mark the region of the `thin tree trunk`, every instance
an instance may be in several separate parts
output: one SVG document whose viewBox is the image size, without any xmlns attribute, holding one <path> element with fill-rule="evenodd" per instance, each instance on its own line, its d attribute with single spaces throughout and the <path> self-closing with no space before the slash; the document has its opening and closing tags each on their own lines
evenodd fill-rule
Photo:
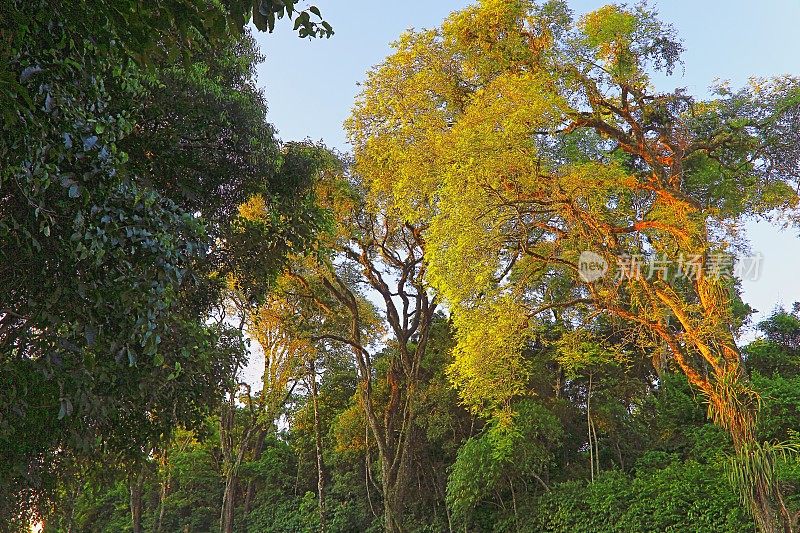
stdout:
<svg viewBox="0 0 800 533">
<path fill-rule="evenodd" d="M 246 517 L 249 514 L 252 509 L 252 504 L 256 490 L 256 482 L 252 479 L 248 481 L 245 495 L 244 508 L 244 513 Z M 268 430 L 261 429 L 257 437 L 253 457 L 253 461 L 258 461 L 261 457 L 263 453 L 264 444 Z"/>
<path fill-rule="evenodd" d="M 371 496 L 371 492 L 370 485 L 376 485 L 371 475 L 371 465 L 369 447 L 369 429 L 368 424 L 365 424 L 365 489 L 368 502 L 371 511 L 374 517 L 378 516 L 374 508 Z"/>
<path fill-rule="evenodd" d="M 220 420 L 220 435 L 223 459 L 223 469 L 225 481 L 220 516 L 220 533 L 232 533 L 234 524 L 235 496 L 238 480 L 238 466 L 234 458 L 233 441 L 233 430 L 235 411 L 235 395 L 231 392 L 229 401 L 224 405 Z M 244 438 L 241 446 L 244 447 Z"/>
<path fill-rule="evenodd" d="M 441 487 L 439 481 L 439 475 L 436 469 L 432 468 L 432 473 L 434 488 L 436 493 L 437 499 L 441 498 L 445 512 L 448 524 L 448 532 L 451 533 L 453 532 L 452 518 L 446 496 L 446 487 L 444 488 Z"/>
<path fill-rule="evenodd" d="M 316 380 L 316 372 L 315 363 L 312 357 L 310 361 L 310 374 L 309 376 L 311 388 L 314 419 L 315 445 L 318 478 L 317 483 L 318 487 L 318 505 L 320 524 L 320 533 L 325 533 L 325 482 L 324 465 L 322 451 L 322 444 L 318 403 L 318 392 Z"/>
<path fill-rule="evenodd" d="M 243 461 L 247 448 L 247 444 L 250 440 L 254 428 L 252 425 L 244 432 L 240 446 L 236 455 L 228 465 L 228 470 L 226 474 L 226 480 L 223 498 L 223 503 L 220 528 L 222 533 L 233 533 L 236 502 L 236 497 L 239 485 L 239 469 Z"/>
<path fill-rule="evenodd" d="M 783 525 L 783 529 L 784 533 L 795 533 L 795 522 L 793 518 L 789 512 L 786 506 L 782 496 L 780 490 L 776 491 L 777 501 Z"/>
<path fill-rule="evenodd" d="M 562 392 L 564 373 L 563 367 L 557 363 L 556 380 L 555 387 L 554 385 L 555 397 L 558 399 L 560 399 L 562 395 Z"/>
<path fill-rule="evenodd" d="M 514 517 L 515 529 L 517 533 L 519 533 L 519 524 L 517 507 L 515 490 L 514 489 L 513 482 L 509 476 L 509 484 L 512 497 L 512 502 Z"/>
<path fill-rule="evenodd" d="M 594 454 L 596 466 L 595 470 L 597 475 L 599 476 L 601 470 L 600 467 L 599 444 L 599 440 L 597 436 L 596 430 L 596 426 L 592 420 L 591 430 L 592 429 L 594 443 L 595 445 L 595 452 Z"/>
<path fill-rule="evenodd" d="M 592 426 L 590 408 L 590 404 L 592 384 L 592 374 L 590 371 L 587 392 L 587 422 L 588 440 L 590 460 L 590 476 L 591 482 L 594 482 L 594 451 L 592 435 Z"/>
<path fill-rule="evenodd" d="M 446 497 L 446 488 L 440 487 L 439 473 L 434 465 L 431 463 L 431 471 L 432 481 L 436 498 L 436 500 L 440 500 L 444 509 L 447 520 L 449 533 L 453 533 L 452 519 Z"/>
<path fill-rule="evenodd" d="M 161 484 L 159 499 L 158 511 L 156 524 L 154 529 L 154 533 L 160 533 L 162 529 L 163 521 L 165 513 L 165 500 L 168 494 L 171 481 L 171 469 L 169 466 L 168 461 L 165 457 L 164 466 L 166 469 L 165 477 Z"/>
<path fill-rule="evenodd" d="M 75 525 L 75 505 L 77 500 L 80 496 L 83 487 L 82 484 L 78 484 L 76 491 L 72 495 L 70 499 L 70 506 L 67 524 L 66 529 L 66 533 L 73 533 Z"/>
<path fill-rule="evenodd" d="M 625 465 L 623 457 L 620 446 L 619 445 L 619 440 L 617 437 L 614 442 L 616 451 L 618 455 L 618 459 L 620 463 L 620 469 L 624 470 L 625 469 Z"/>
<path fill-rule="evenodd" d="M 445 504 L 444 506 L 448 524 L 448 532 L 451 533 L 453 532 L 452 518 L 450 513 L 449 506 L 445 499 Z"/>
<path fill-rule="evenodd" d="M 238 476 L 235 472 L 235 468 L 232 467 L 230 472 L 226 476 L 225 488 L 224 489 L 220 528 L 221 533 L 233 533 L 235 504 L 235 496 L 238 483 Z"/>
<path fill-rule="evenodd" d="M 143 500 L 142 493 L 144 477 L 144 466 L 143 464 L 137 475 L 131 479 L 129 488 L 130 492 L 130 507 L 133 533 L 143 533 L 142 520 Z"/>
</svg>

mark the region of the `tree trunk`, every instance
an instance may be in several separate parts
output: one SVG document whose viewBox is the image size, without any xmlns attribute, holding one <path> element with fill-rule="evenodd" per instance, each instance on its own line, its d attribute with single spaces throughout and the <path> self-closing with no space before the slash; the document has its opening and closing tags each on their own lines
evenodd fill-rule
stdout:
<svg viewBox="0 0 800 533">
<path fill-rule="evenodd" d="M 233 428 L 235 412 L 235 395 L 230 392 L 230 401 L 223 404 L 220 420 L 220 436 L 222 452 L 223 469 L 225 481 L 220 518 L 220 533 L 233 533 L 236 485 L 238 484 L 237 469 L 233 459 Z"/>
<path fill-rule="evenodd" d="M 405 531 L 403 525 L 403 513 L 405 505 L 405 495 L 408 482 L 408 464 L 413 446 L 412 440 L 413 426 L 413 417 L 410 412 L 403 412 L 398 408 L 401 402 L 390 400 L 384 418 L 384 427 L 376 429 L 377 423 L 373 425 L 373 438 L 378 439 L 383 439 L 383 443 L 378 449 L 381 466 L 385 530 L 390 533 L 401 533 Z M 398 430 L 399 437 L 394 435 L 393 423 L 397 417 L 401 418 L 401 426 Z M 413 390 L 407 383 L 406 388 L 406 395 L 413 395 Z M 399 388 L 394 387 L 394 394 L 399 394 Z M 410 402 L 410 397 L 405 400 Z"/>
<path fill-rule="evenodd" d="M 590 468 L 590 476 L 591 482 L 594 482 L 595 475 L 594 470 L 594 451 L 592 435 L 591 408 L 590 399 L 591 401 L 592 383 L 592 374 L 590 371 L 589 376 L 587 392 L 587 426 L 589 450 Z"/>
<path fill-rule="evenodd" d="M 372 502 L 371 493 L 371 486 L 378 490 L 379 489 L 372 476 L 371 467 L 369 436 L 369 425 L 368 422 L 365 426 L 365 476 L 364 480 L 365 484 L 365 491 L 370 510 L 376 519 L 378 515 L 375 510 Z"/>
<path fill-rule="evenodd" d="M 310 361 L 309 376 L 311 388 L 314 419 L 315 447 L 318 478 L 317 482 L 318 494 L 318 505 L 320 524 L 320 533 L 325 533 L 326 528 L 325 521 L 325 480 L 324 465 L 322 451 L 322 444 L 318 403 L 318 392 L 316 380 L 316 372 L 315 363 L 312 358 Z"/>
<path fill-rule="evenodd" d="M 395 490 L 388 488 L 384 488 L 384 525 L 386 533 L 403 533 L 404 530 L 402 524 L 402 507 Z"/>
<path fill-rule="evenodd" d="M 392 368 L 386 377 L 390 382 L 390 397 L 385 408 L 382 422 L 372 405 L 372 371 L 364 349 L 360 343 L 358 311 L 352 300 L 350 309 L 352 313 L 351 334 L 355 342 L 351 346 L 359 366 L 363 386 L 362 391 L 362 400 L 365 416 L 369 430 L 376 443 L 380 463 L 384 510 L 384 528 L 389 533 L 403 533 L 402 520 L 403 496 L 406 480 L 407 462 L 410 454 L 411 442 L 411 424 L 413 417 L 408 403 L 413 395 L 413 385 L 407 381 L 405 388 L 406 402 L 401 402 L 401 388 L 394 378 Z M 394 434 L 394 425 L 398 416 L 402 414 L 399 440 Z"/>
<path fill-rule="evenodd" d="M 441 487 L 439 473 L 434 466 L 431 473 L 432 475 L 432 480 L 437 499 L 440 499 L 443 504 L 447 520 L 449 533 L 453 533 L 452 519 L 449 506 L 447 502 L 446 493 L 446 479 L 445 482 L 445 487 Z M 442 471 L 447 471 L 443 467 Z"/>
<path fill-rule="evenodd" d="M 221 533 L 233 533 L 237 491 L 239 487 L 239 469 L 242 463 L 255 427 L 251 426 L 244 431 L 238 451 L 234 456 L 232 445 L 228 447 L 229 454 L 226 460 L 226 470 L 220 526 Z"/>
<path fill-rule="evenodd" d="M 165 457 L 164 466 L 166 470 L 164 479 L 161 484 L 158 509 L 157 520 L 154 529 L 154 533 L 161 533 L 165 511 L 165 500 L 168 494 L 171 481 L 171 470 Z"/>
<path fill-rule="evenodd" d="M 130 505 L 132 524 L 133 533 L 143 533 L 142 524 L 143 497 L 142 493 L 144 477 L 144 470 L 145 466 L 142 466 L 137 475 L 131 478 L 129 487 L 130 493 Z"/>
<path fill-rule="evenodd" d="M 516 533 L 519 533 L 519 522 L 517 506 L 516 497 L 515 491 L 512 479 L 511 479 L 509 475 L 509 485 L 511 493 L 512 499 L 512 504 L 514 516 L 514 520 L 515 528 Z"/>
<path fill-rule="evenodd" d="M 235 494 L 238 483 L 238 477 L 231 471 L 226 477 L 225 489 L 224 489 L 220 528 L 221 533 L 233 533 L 234 521 L 235 499 Z"/>
<path fill-rule="evenodd" d="M 245 516 L 249 515 L 252 508 L 252 504 L 256 489 L 256 482 L 252 479 L 248 481 L 245 495 L 244 508 L 244 512 Z M 257 437 L 253 457 L 253 461 L 258 461 L 261 457 L 263 453 L 264 444 L 267 434 L 267 430 L 261 429 Z"/>
<path fill-rule="evenodd" d="M 80 496 L 82 491 L 83 485 L 79 483 L 75 492 L 71 495 L 70 500 L 70 505 L 67 524 L 66 527 L 66 533 L 73 533 L 75 526 L 75 505 L 77 500 Z"/>
<path fill-rule="evenodd" d="M 398 533 L 403 531 L 402 521 L 408 478 L 409 463 L 413 448 L 415 391 L 421 380 L 420 370 L 437 304 L 435 296 L 430 298 L 430 288 L 425 285 L 424 244 L 421 228 L 402 223 L 396 226 L 385 224 L 386 219 L 370 219 L 376 223 L 372 230 L 384 231 L 384 239 L 372 237 L 364 242 L 355 239 L 352 243 L 342 247 L 343 257 L 359 266 L 364 279 L 384 300 L 386 320 L 397 344 L 397 353 L 392 356 L 386 376 L 389 393 L 386 405 L 381 407 L 382 413 L 377 412 L 372 398 L 373 372 L 370 353 L 362 342 L 361 335 L 365 325 L 361 320 L 359 302 L 350 285 L 333 270 L 322 276 L 321 282 L 331 295 L 348 309 L 350 316 L 348 339 L 336 333 L 327 333 L 313 340 L 327 339 L 348 344 L 352 350 L 358 367 L 362 385 L 361 397 L 366 420 L 377 449 L 380 463 L 384 510 L 384 525 L 387 532 Z M 388 266 L 398 277 L 391 287 L 384 277 Z M 401 251 L 392 251 L 390 244 L 396 239 L 403 243 Z"/>
</svg>

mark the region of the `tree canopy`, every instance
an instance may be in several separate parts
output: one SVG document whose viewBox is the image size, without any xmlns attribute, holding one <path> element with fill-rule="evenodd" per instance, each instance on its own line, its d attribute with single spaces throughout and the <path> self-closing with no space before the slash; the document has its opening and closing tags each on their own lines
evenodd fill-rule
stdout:
<svg viewBox="0 0 800 533">
<path fill-rule="evenodd" d="M 240 334 L 225 324 L 207 324 L 209 313 L 222 302 L 221 290 L 230 276 L 266 284 L 250 295 L 257 299 L 280 269 L 288 250 L 305 242 L 320 222 L 304 204 L 316 172 L 313 150 L 299 145 L 281 146 L 267 121 L 264 97 L 254 84 L 254 66 L 261 58 L 244 27 L 251 3 L 156 2 L 112 1 L 76 6 L 11 1 L 4 4 L 0 33 L 0 107 L 3 117 L 0 175 L 0 365 L 3 383 L 0 406 L 0 514 L 23 524 L 30 513 L 43 512 L 59 472 L 74 456 L 90 457 L 101 451 L 122 462 L 143 457 L 179 423 L 189 428 L 203 422 L 233 368 L 247 357 Z M 258 197 L 268 214 L 250 220 L 239 213 L 239 205 Z M 256 8 L 281 16 L 295 13 L 292 3 L 261 2 Z M 307 11 L 298 13 L 300 34 L 333 33 L 311 22 Z M 263 258 L 257 265 L 245 261 L 254 251 Z"/>
<path fill-rule="evenodd" d="M 795 229 L 800 185 L 800 77 L 753 79 L 742 89 L 721 81 L 703 99 L 683 89 L 656 90 L 654 78 L 681 68 L 682 42 L 650 5 L 610 5 L 577 17 L 563 1 L 481 0 L 449 16 L 438 28 L 403 32 L 386 59 L 368 72 L 346 127 L 353 154 L 338 153 L 317 142 L 278 140 L 255 76 L 262 57 L 247 25 L 270 33 L 282 24 L 304 39 L 334 35 L 317 7 L 288 0 L 163 1 L 109 0 L 73 5 L 7 0 L 0 26 L 0 346 L 0 531 L 26 531 L 37 521 L 48 531 L 258 532 L 623 531 L 798 531 L 800 527 L 800 306 L 775 309 L 746 344 L 742 336 L 753 312 L 740 295 L 741 281 L 755 272 L 742 224 L 763 218 Z"/>
<path fill-rule="evenodd" d="M 651 73 L 671 73 L 680 60 L 681 43 L 648 7 L 607 6 L 575 20 L 564 3 L 507 2 L 486 0 L 453 15 L 439 29 L 403 34 L 393 54 L 371 72 L 348 125 L 358 172 L 365 177 L 375 201 L 389 202 L 407 220 L 426 225 L 428 280 L 451 306 L 459 340 L 450 372 L 468 406 L 482 413 L 507 411 L 512 399 L 523 393 L 528 374 L 521 355 L 531 335 L 559 311 L 561 319 L 579 325 L 609 319 L 656 353 L 662 349 L 707 399 L 711 416 L 731 434 L 735 447 L 747 455 L 753 442 L 757 397 L 749 383 L 735 339 L 739 310 L 731 255 L 741 244 L 741 222 L 746 218 L 778 214 L 792 222 L 797 204 L 799 79 L 790 77 L 753 81 L 749 87 L 735 91 L 721 84 L 710 101 L 697 100 L 680 88 L 666 94 L 652 90 Z M 586 253 L 612 268 L 611 275 L 589 280 L 581 273 L 581 261 Z M 759 519 L 771 524 L 773 512 L 763 486 L 754 501 Z"/>
</svg>

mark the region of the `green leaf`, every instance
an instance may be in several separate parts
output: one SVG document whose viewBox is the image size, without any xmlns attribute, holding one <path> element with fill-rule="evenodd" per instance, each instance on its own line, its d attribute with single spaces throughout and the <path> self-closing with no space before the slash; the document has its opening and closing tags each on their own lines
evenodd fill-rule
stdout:
<svg viewBox="0 0 800 533">
<path fill-rule="evenodd" d="M 68 398 L 63 398 L 63 396 L 60 400 L 60 407 L 58 415 L 58 420 L 61 420 L 67 416 L 71 415 L 73 411 L 73 406 L 71 402 Z"/>
<path fill-rule="evenodd" d="M 95 342 L 96 336 L 96 331 L 94 327 L 90 325 L 86 325 L 84 333 L 88 346 L 93 346 Z"/>
<path fill-rule="evenodd" d="M 256 27 L 259 31 L 268 31 L 268 22 L 266 16 L 261 12 L 259 0 L 253 0 L 253 22 Z"/>
</svg>

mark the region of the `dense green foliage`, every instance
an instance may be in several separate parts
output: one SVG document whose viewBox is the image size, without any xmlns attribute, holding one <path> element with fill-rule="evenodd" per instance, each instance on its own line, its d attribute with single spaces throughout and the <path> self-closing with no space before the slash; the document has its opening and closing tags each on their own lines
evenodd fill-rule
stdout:
<svg viewBox="0 0 800 533">
<path fill-rule="evenodd" d="M 190 2 L 148 3 L 121 0 L 71 6 L 44 2 L 3 1 L 0 23 L 0 104 L 4 131 L 0 144 L 0 413 L 0 516 L 23 525 L 31 513 L 46 512 L 61 472 L 82 457 L 108 456 L 105 460 L 125 463 L 138 461 L 180 423 L 188 428 L 202 423 L 247 351 L 239 332 L 225 324 L 206 321 L 215 307 L 222 304 L 226 277 L 260 280 L 251 297 L 260 297 L 292 247 L 301 247 L 321 221 L 303 204 L 318 169 L 314 146 L 280 146 L 265 119 L 266 104 L 254 84 L 254 66 L 260 59 L 253 40 L 240 32 L 251 4 Z M 237 207 L 256 195 L 262 199 L 271 216 L 249 221 L 240 215 Z M 262 258 L 258 265 L 248 261 L 253 252 Z"/>
<path fill-rule="evenodd" d="M 407 531 L 458 531 L 589 532 L 665 531 L 742 532 L 755 530 L 749 515 L 726 480 L 725 465 L 732 448 L 726 434 L 707 420 L 703 403 L 681 375 L 665 373 L 657 377 L 643 365 L 595 369 L 592 399 L 600 467 L 593 483 L 589 478 L 585 402 L 588 380 L 581 376 L 558 385 L 558 369 L 546 364 L 532 386 L 543 386 L 537 399 L 520 400 L 515 406 L 515 429 L 511 432 L 495 425 L 484 425 L 461 408 L 445 377 L 453 333 L 440 317 L 426 369 L 429 377 L 420 393 L 424 410 L 415 426 L 422 436 L 414 449 L 415 488 L 408 497 L 405 510 Z M 382 531 L 381 502 L 374 446 L 366 440 L 354 369 L 342 356 L 330 355 L 318 389 L 327 482 L 326 519 L 328 531 Z M 319 523 L 316 506 L 316 470 L 310 397 L 305 392 L 292 397 L 284 430 L 267 439 L 261 457 L 242 466 L 242 479 L 256 480 L 256 496 L 247 514 L 241 504 L 237 510 L 238 531 L 316 531 Z M 165 451 L 166 461 L 152 460 L 146 483 L 144 524 L 153 524 L 159 512 L 161 483 L 169 476 L 162 528 L 170 531 L 214 531 L 217 527 L 222 486 L 219 442 L 212 419 L 200 441 L 190 432 L 179 432 Z M 795 346 L 783 340 L 800 334 L 800 318 L 780 310 L 760 326 L 765 335 L 747 346 L 755 382 L 764 399 L 761 439 L 772 439 L 775 431 L 787 433 L 800 424 L 796 387 L 784 386 L 792 378 L 779 370 L 800 363 Z M 73 531 L 129 531 L 128 493 L 122 473 L 115 477 L 87 480 L 74 501 Z M 779 465 L 780 477 L 789 494 L 800 488 L 800 471 L 794 461 Z M 528 356 L 532 364 L 541 363 L 542 352 L 531 351 Z M 59 526 L 54 531 L 65 531 L 66 507 Z M 799 504 L 795 495 L 789 503 L 793 509 Z"/>
</svg>

